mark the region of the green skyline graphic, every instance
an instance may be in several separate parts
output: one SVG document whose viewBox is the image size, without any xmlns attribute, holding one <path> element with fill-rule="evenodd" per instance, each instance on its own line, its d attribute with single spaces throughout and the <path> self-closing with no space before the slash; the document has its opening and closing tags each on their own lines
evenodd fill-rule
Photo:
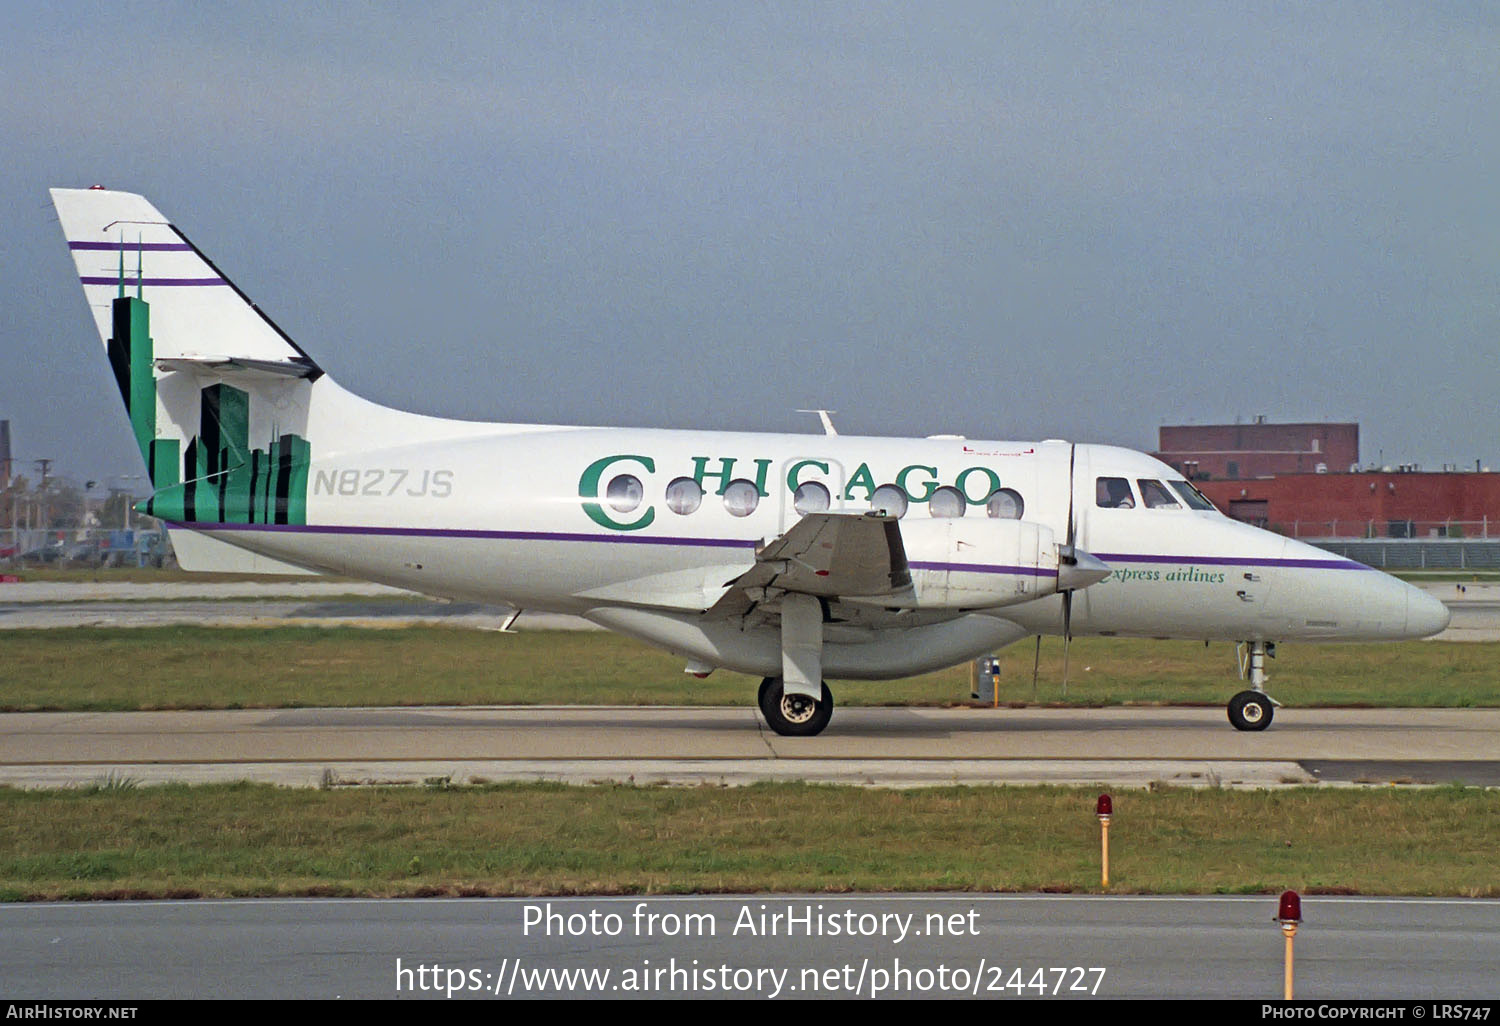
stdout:
<svg viewBox="0 0 1500 1026">
<path fill-rule="evenodd" d="M 153 344 L 149 328 L 149 309 L 138 280 L 136 296 L 126 296 L 122 246 L 119 296 L 112 301 L 112 334 L 106 350 L 154 489 L 143 510 L 150 515 L 182 523 L 305 524 L 310 443 L 294 433 L 271 438 L 265 449 L 251 449 L 249 436 L 250 398 L 248 392 L 220 382 L 202 389 L 199 434 L 182 446 L 179 440 L 157 437 L 157 397 Z"/>
</svg>

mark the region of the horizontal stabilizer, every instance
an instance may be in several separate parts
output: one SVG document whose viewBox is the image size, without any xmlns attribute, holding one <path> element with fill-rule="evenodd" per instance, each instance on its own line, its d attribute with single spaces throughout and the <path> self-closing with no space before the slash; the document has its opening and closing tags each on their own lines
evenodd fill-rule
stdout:
<svg viewBox="0 0 1500 1026">
<path fill-rule="evenodd" d="M 179 357 L 157 359 L 154 365 L 162 371 L 186 372 L 219 379 L 279 377 L 290 378 L 314 378 L 320 370 L 309 360 L 302 358 L 283 360 L 263 360 L 239 357 L 219 356 Z"/>
<path fill-rule="evenodd" d="M 212 359 L 211 354 L 229 354 L 237 358 L 275 363 L 300 360 L 313 362 L 230 281 L 182 232 L 141 195 L 98 188 L 50 190 L 81 283 L 103 343 L 117 335 L 116 299 L 134 298 L 150 306 L 150 340 L 155 358 Z"/>
<path fill-rule="evenodd" d="M 181 569 L 194 572 L 205 572 L 310 576 L 322 576 L 318 571 L 287 563 L 237 547 L 204 533 L 169 527 L 168 532 L 173 549 Z"/>
</svg>

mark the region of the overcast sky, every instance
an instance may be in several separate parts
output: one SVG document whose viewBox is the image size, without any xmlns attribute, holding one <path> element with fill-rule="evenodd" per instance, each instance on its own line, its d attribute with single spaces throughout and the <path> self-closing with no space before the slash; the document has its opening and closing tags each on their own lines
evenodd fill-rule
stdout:
<svg viewBox="0 0 1500 1026">
<path fill-rule="evenodd" d="M 466 419 L 817 432 L 800 408 L 831 407 L 841 432 L 1100 441 L 1153 449 L 1159 424 L 1247 419 L 1359 421 L 1364 460 L 1500 463 L 1500 3 L 941 3 L 173 4 L 5 4 L 0 79 L 5 241 L 0 250 L 0 417 L 12 420 L 16 456 L 56 458 L 55 471 L 82 480 L 143 472 L 45 189 L 98 183 L 145 194 L 344 386 L 388 404 Z"/>
</svg>

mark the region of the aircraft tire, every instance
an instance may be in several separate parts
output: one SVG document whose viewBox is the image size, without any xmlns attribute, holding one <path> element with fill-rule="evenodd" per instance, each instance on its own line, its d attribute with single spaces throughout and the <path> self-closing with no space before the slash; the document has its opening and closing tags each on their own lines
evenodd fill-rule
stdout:
<svg viewBox="0 0 1500 1026">
<path fill-rule="evenodd" d="M 1239 731 L 1258 731 L 1266 729 L 1271 723 L 1274 715 L 1274 707 L 1270 699 L 1264 693 L 1248 690 L 1237 694 L 1229 701 L 1227 710 L 1229 721 Z"/>
<path fill-rule="evenodd" d="M 810 737 L 821 733 L 831 719 L 834 704 L 832 694 L 826 683 L 822 684 L 820 700 L 814 702 L 802 696 L 785 696 L 781 677 L 764 678 L 758 693 L 758 703 L 764 717 L 773 731 L 783 736 Z"/>
<path fill-rule="evenodd" d="M 779 683 L 780 678 L 772 677 L 767 677 L 762 680 L 758 690 L 757 703 L 763 714 L 769 719 L 770 715 L 767 704 L 767 697 L 772 686 Z"/>
</svg>

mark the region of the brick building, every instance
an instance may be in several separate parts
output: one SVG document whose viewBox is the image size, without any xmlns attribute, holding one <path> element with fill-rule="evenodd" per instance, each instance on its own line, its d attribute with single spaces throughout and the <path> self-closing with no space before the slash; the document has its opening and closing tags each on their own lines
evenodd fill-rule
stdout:
<svg viewBox="0 0 1500 1026">
<path fill-rule="evenodd" d="M 1500 537 L 1500 475 L 1486 472 L 1423 472 L 1413 467 L 1360 471 L 1357 423 L 1272 424 L 1259 417 L 1247 424 L 1164 426 L 1159 429 L 1159 451 L 1155 455 L 1190 478 L 1226 515 L 1291 536 L 1313 538 L 1371 538 Z"/>
<path fill-rule="evenodd" d="M 1162 426 L 1159 430 L 1159 458 L 1194 480 L 1242 479 L 1287 474 L 1345 473 L 1359 465 L 1358 423 L 1307 423 L 1285 424 L 1267 423 L 1264 417 L 1258 417 L 1246 424 Z"/>
<path fill-rule="evenodd" d="M 1251 480 L 1210 480 L 1195 483 L 1220 509 L 1231 517 L 1295 537 L 1394 538 L 1469 537 L 1500 537 L 1500 474 L 1484 472 L 1378 472 L 1279 475 Z"/>
</svg>

